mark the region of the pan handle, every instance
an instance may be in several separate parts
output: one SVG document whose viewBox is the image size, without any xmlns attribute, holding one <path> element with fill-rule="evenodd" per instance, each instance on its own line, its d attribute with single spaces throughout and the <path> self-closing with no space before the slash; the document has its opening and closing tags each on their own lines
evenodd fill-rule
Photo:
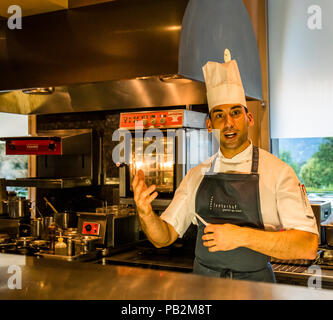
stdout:
<svg viewBox="0 0 333 320">
<path fill-rule="evenodd" d="M 58 214 L 58 212 L 54 207 L 48 200 L 46 197 L 43 197 L 43 198 L 47 205 L 49 205 L 51 209 L 52 209 L 55 214 Z"/>
</svg>

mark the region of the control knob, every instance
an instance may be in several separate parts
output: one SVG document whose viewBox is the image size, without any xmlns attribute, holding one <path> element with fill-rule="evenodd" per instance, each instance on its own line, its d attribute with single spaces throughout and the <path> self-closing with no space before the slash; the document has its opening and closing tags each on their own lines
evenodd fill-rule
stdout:
<svg viewBox="0 0 333 320">
<path fill-rule="evenodd" d="M 92 226 L 89 224 L 85 226 L 85 230 L 88 232 L 90 232 L 92 230 Z"/>
</svg>

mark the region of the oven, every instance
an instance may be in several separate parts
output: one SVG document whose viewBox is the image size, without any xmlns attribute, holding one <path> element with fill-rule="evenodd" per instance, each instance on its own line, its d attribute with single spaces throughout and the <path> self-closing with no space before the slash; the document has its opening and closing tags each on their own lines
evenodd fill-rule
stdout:
<svg viewBox="0 0 333 320">
<path fill-rule="evenodd" d="M 119 141 L 122 141 L 123 145 L 119 158 L 121 163 L 120 170 L 119 189 L 120 203 L 134 205 L 132 183 L 135 173 L 140 169 L 145 173 L 145 181 L 147 185 L 155 184 L 159 196 L 152 203 L 152 207 L 156 210 L 160 209 L 162 210 L 169 205 L 175 191 L 188 171 L 192 168 L 208 158 L 219 149 L 213 137 L 206 129 L 206 122 L 207 114 L 188 110 L 182 109 L 180 110 L 170 110 L 122 113 L 120 117 Z"/>
<path fill-rule="evenodd" d="M 6 142 L 6 155 L 36 155 L 36 177 L 23 178 L 19 178 L 12 180 L 6 180 L 6 186 L 13 187 L 32 187 L 52 189 L 64 188 L 83 187 L 94 185 L 100 185 L 103 181 L 103 169 L 101 164 L 102 154 L 102 139 L 95 130 L 87 129 L 73 129 L 69 130 L 57 130 L 41 131 L 34 135 L 22 137 L 12 137 L 0 138 L 1 140 Z"/>
</svg>

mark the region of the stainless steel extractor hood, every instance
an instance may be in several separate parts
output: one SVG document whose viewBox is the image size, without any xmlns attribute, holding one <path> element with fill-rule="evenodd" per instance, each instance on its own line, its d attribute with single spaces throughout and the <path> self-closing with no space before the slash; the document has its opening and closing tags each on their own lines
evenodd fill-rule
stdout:
<svg viewBox="0 0 333 320">
<path fill-rule="evenodd" d="M 228 48 L 237 60 L 243 80 L 246 95 L 250 98 L 262 100 L 262 91 L 260 63 L 256 41 L 251 22 L 242 0 L 116 0 L 101 4 L 24 17 L 21 30 L 9 30 L 5 20 L 0 21 L 0 64 L 1 68 L 0 87 L 0 112 L 7 112 L 25 114 L 38 114 L 174 106 L 206 103 L 205 88 L 201 68 L 208 60 L 223 61 L 224 48 Z"/>
</svg>

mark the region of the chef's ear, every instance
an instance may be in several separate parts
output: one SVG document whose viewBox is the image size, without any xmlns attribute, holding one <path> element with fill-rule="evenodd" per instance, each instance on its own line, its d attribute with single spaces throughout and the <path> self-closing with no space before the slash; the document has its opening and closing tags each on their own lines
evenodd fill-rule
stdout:
<svg viewBox="0 0 333 320">
<path fill-rule="evenodd" d="M 246 114 L 248 119 L 248 127 L 250 127 L 254 126 L 254 117 L 251 112 L 248 111 Z"/>
<path fill-rule="evenodd" d="M 208 130 L 208 132 L 212 132 L 212 125 L 211 120 L 209 115 L 206 120 L 206 126 Z"/>
</svg>

